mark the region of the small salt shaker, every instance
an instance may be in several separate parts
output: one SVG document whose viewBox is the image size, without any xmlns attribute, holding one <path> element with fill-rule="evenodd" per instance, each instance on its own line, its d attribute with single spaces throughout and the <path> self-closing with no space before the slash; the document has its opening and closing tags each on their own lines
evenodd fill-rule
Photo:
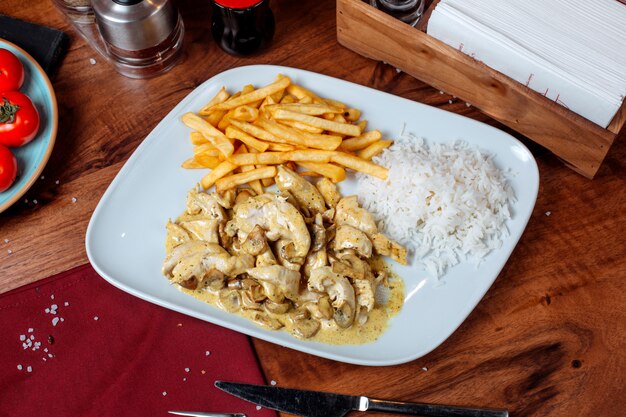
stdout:
<svg viewBox="0 0 626 417">
<path fill-rule="evenodd" d="M 97 25 L 105 46 L 108 57 L 120 73 L 131 78 L 147 78 L 161 74 L 172 68 L 178 61 L 181 56 L 184 31 L 184 26 L 180 15 L 171 0 L 92 0 Z"/>
<path fill-rule="evenodd" d="M 248 55 L 256 53 L 269 45 L 274 35 L 275 25 L 274 17 L 269 5 L 269 0 L 212 0 L 212 34 L 215 41 L 225 52 L 235 55 Z"/>
</svg>

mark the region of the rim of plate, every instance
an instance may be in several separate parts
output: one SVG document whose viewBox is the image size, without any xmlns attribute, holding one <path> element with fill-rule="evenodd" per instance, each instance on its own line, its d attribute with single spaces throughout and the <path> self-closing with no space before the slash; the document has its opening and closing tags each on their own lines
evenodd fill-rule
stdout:
<svg viewBox="0 0 626 417">
<path fill-rule="evenodd" d="M 45 154 L 32 175 L 21 188 L 16 191 L 14 195 L 5 202 L 0 205 L 0 213 L 12 206 L 16 201 L 24 195 L 37 179 L 45 167 L 52 153 L 56 139 L 58 124 L 58 110 L 56 96 L 50 80 L 45 72 L 36 60 L 22 48 L 0 37 L 0 45 L 4 43 L 17 50 L 32 64 L 42 77 L 48 91 L 52 107 L 50 118 L 52 125 L 49 142 Z"/>
</svg>

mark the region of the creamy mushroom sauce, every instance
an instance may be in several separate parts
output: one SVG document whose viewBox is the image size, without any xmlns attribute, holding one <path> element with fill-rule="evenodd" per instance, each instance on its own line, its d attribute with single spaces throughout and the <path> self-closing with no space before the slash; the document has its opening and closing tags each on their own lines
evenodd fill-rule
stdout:
<svg viewBox="0 0 626 417">
<path fill-rule="evenodd" d="M 220 194 L 193 190 L 189 192 L 185 212 L 174 221 L 167 224 L 166 255 L 163 265 L 163 274 L 184 292 L 224 310 L 248 318 L 260 326 L 274 330 L 284 329 L 296 337 L 332 344 L 358 344 L 374 341 L 384 332 L 390 318 L 401 309 L 404 294 L 402 280 L 392 274 L 380 256 L 384 254 L 401 263 L 406 263 L 406 249 L 379 232 L 373 216 L 359 205 L 356 196 L 341 197 L 336 186 L 325 178 L 312 184 L 287 167 L 279 166 L 275 182 L 280 192 L 257 195 L 248 188 L 233 189 Z"/>
<path fill-rule="evenodd" d="M 336 345 L 353 345 L 370 343 L 378 339 L 388 327 L 389 320 L 400 312 L 404 301 L 404 282 L 387 266 L 382 258 L 373 258 L 373 270 L 387 269 L 388 275 L 388 282 L 386 298 L 384 305 L 377 303 L 373 310 L 369 313 L 368 321 L 363 325 L 353 325 L 347 329 L 339 328 L 333 320 L 322 320 L 322 325 L 318 333 L 307 340 Z M 198 290 L 191 290 L 179 287 L 180 291 L 218 308 L 222 308 L 218 302 L 217 294 L 206 289 Z M 283 329 L 292 334 L 291 323 L 286 314 L 272 314 L 286 325 Z M 254 310 L 243 310 L 233 313 L 250 320 L 261 327 L 263 327 L 253 320 Z"/>
</svg>

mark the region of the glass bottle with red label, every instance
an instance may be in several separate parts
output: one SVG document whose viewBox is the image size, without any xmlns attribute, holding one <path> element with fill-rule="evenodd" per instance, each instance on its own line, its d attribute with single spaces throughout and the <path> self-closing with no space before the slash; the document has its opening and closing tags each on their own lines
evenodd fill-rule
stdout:
<svg viewBox="0 0 626 417">
<path fill-rule="evenodd" d="M 273 38 L 275 26 L 274 17 L 269 5 L 269 0 L 213 0 L 212 14 L 212 34 L 214 39 L 223 50 L 234 55 L 248 55 L 253 54 L 267 47 Z"/>
</svg>

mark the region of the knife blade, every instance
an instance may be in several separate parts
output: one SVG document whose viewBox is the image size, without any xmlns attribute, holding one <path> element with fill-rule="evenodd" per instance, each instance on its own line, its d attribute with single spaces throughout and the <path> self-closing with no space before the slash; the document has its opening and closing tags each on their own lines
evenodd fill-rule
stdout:
<svg viewBox="0 0 626 417">
<path fill-rule="evenodd" d="M 354 396 L 331 393 L 238 383 L 220 381 L 216 381 L 214 386 L 234 396 L 274 410 L 307 417 L 342 417 L 351 411 L 377 411 L 424 416 L 425 417 L 508 417 L 508 411 L 501 409 L 482 409 L 444 405 L 400 402 L 374 399 L 363 396 Z"/>
</svg>

